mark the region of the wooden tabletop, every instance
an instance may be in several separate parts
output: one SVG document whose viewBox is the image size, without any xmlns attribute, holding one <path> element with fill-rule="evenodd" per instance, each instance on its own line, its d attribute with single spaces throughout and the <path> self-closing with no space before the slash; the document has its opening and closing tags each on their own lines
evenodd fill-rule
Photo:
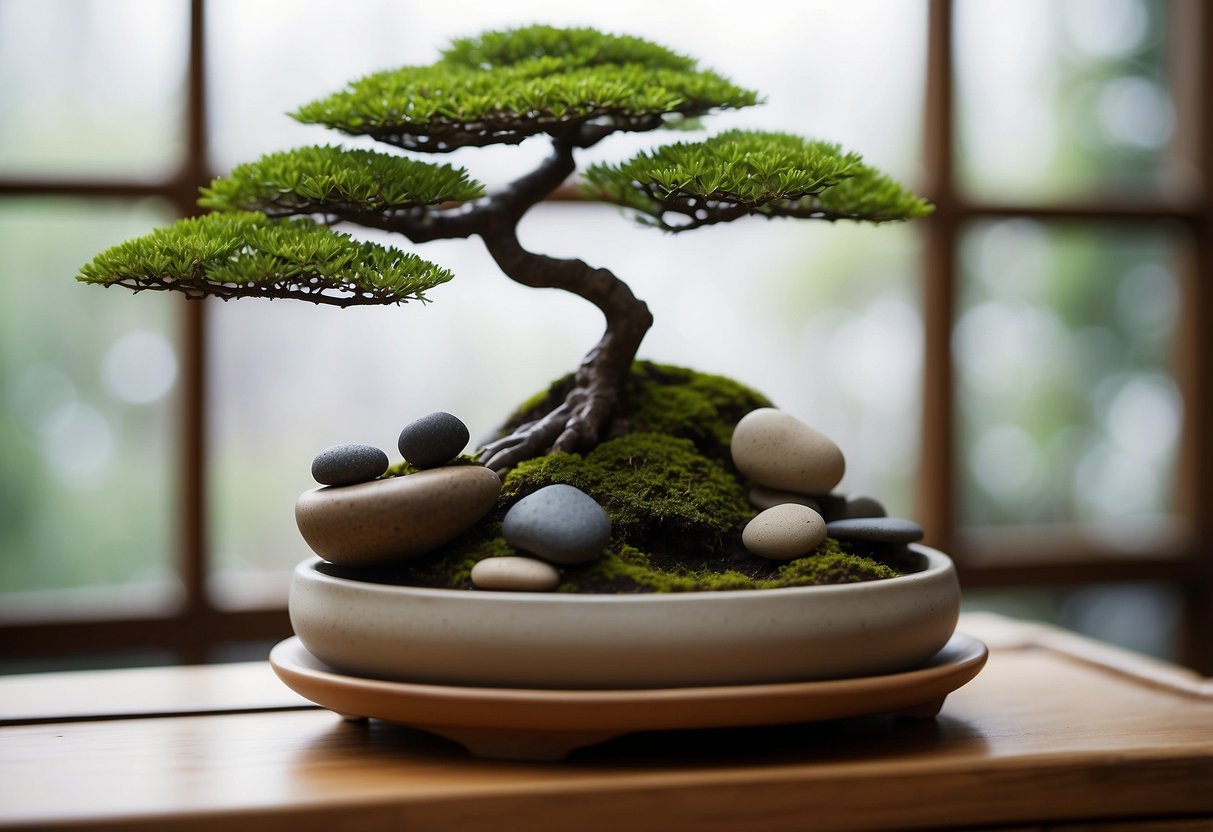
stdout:
<svg viewBox="0 0 1213 832">
<path fill-rule="evenodd" d="M 958 628 L 991 647 L 989 663 L 976 679 L 950 695 L 935 721 L 863 717 L 799 726 L 655 732 L 628 736 L 579 751 L 559 764 L 474 759 L 460 747 L 422 732 L 381 722 L 349 723 L 304 701 L 283 686 L 266 663 L 0 677 L 0 828 L 343 830 L 730 830 L 962 828 L 1168 830 L 1213 829 L 1213 683 L 1181 669 L 1093 642 L 1053 628 L 971 613 Z"/>
</svg>

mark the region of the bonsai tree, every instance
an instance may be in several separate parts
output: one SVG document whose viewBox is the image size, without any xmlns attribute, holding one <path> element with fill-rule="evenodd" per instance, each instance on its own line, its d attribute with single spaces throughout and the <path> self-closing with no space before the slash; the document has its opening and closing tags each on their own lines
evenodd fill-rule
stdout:
<svg viewBox="0 0 1213 832">
<path fill-rule="evenodd" d="M 440 154 L 465 147 L 514 144 L 539 136 L 552 147 L 547 161 L 492 195 L 463 170 L 394 153 L 318 145 L 275 153 L 239 167 L 202 190 L 199 205 L 212 211 L 110 249 L 82 269 L 79 279 L 90 283 L 182 292 L 191 298 L 291 298 L 341 306 L 427 301 L 427 292 L 452 277 L 449 271 L 404 251 L 354 239 L 331 228 L 338 222 L 395 232 L 413 242 L 478 236 L 506 276 L 527 286 L 568 290 L 594 304 L 605 316 L 605 331 L 578 368 L 562 400 L 479 451 L 480 462 L 499 472 L 553 451 L 588 451 L 601 439 L 653 316 L 616 275 L 576 259 L 558 259 L 527 250 L 517 240 L 518 222 L 576 172 L 575 154 L 617 133 L 694 126 L 701 115 L 759 104 L 759 97 L 687 58 L 646 40 L 595 31 L 534 26 L 455 40 L 434 64 L 377 72 L 295 111 L 293 118 L 420 154 Z M 884 222 L 924 215 L 930 206 L 837 145 L 786 134 L 733 130 L 699 141 L 668 144 L 618 164 L 591 165 L 582 186 L 591 197 L 618 205 L 643 223 L 674 234 L 747 216 Z"/>
</svg>

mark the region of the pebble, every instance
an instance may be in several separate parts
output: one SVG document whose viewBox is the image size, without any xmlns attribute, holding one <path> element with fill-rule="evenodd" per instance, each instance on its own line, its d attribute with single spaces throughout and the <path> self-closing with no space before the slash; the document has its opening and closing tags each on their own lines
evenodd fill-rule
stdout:
<svg viewBox="0 0 1213 832">
<path fill-rule="evenodd" d="M 748 497 L 750 503 L 756 508 L 763 510 L 771 508 L 777 505 L 788 503 L 795 503 L 806 506 L 820 513 L 821 508 L 817 500 L 806 495 L 759 486 L 753 486 L 749 492 Z"/>
<path fill-rule="evenodd" d="M 820 514 L 809 507 L 795 503 L 784 503 L 762 511 L 749 522 L 743 530 L 742 541 L 746 549 L 753 554 L 773 560 L 791 560 L 809 553 L 827 537 L 827 526 Z"/>
<path fill-rule="evenodd" d="M 826 436 L 787 413 L 771 408 L 760 408 L 747 414 L 736 425 L 731 442 L 731 452 L 734 463 L 742 474 L 757 484 L 780 490 L 812 495 L 827 493 L 837 485 L 845 471 L 845 461 L 839 447 Z"/>
<path fill-rule="evenodd" d="M 398 449 L 406 461 L 419 468 L 434 468 L 455 459 L 467 445 L 470 437 L 469 429 L 458 417 L 446 412 L 438 411 L 411 422 L 401 432 L 398 442 Z"/>
<path fill-rule="evenodd" d="M 502 487 L 498 474 L 481 466 L 463 464 L 338 488 L 324 487 L 306 491 L 296 502 L 295 515 L 300 534 L 317 555 L 336 564 L 355 567 L 403 560 L 429 552 L 472 526 L 492 509 Z"/>
<path fill-rule="evenodd" d="M 322 485 L 342 486 L 365 482 L 376 479 L 384 473 L 389 465 L 387 455 L 381 450 L 373 446 L 360 444 L 343 444 L 328 448 L 318 454 L 314 459 L 311 466 L 312 477 Z"/>
<path fill-rule="evenodd" d="M 509 556 L 486 558 L 475 564 L 471 571 L 471 580 L 477 588 L 487 590 L 545 592 L 554 590 L 560 583 L 560 573 L 551 565 L 543 561 L 527 557 Z"/>
<path fill-rule="evenodd" d="M 574 564 L 588 561 L 600 555 L 610 538 L 611 523 L 601 506 L 585 492 L 566 484 L 555 484 L 540 489 L 518 501 L 506 514 L 502 526 L 502 534 L 507 543 L 552 562 L 562 564 Z"/>
<path fill-rule="evenodd" d="M 839 519 L 848 519 L 886 517 L 888 513 L 882 503 L 871 496 L 861 496 L 848 497 Z"/>
<path fill-rule="evenodd" d="M 918 541 L 924 536 L 924 530 L 917 524 L 907 519 L 884 517 L 871 517 L 837 520 L 826 525 L 828 536 L 840 539 L 860 540 L 872 542 L 900 544 Z"/>
<path fill-rule="evenodd" d="M 820 507 L 819 512 L 827 522 L 827 523 L 837 519 L 843 519 L 845 516 L 845 509 L 847 502 L 847 498 L 843 495 L 835 493 L 814 495 L 814 499 L 818 502 Z"/>
</svg>

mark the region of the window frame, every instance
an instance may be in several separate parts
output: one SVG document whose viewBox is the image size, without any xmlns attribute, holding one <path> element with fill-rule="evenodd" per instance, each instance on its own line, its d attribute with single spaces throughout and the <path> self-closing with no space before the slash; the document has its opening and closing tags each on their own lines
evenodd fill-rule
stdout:
<svg viewBox="0 0 1213 832">
<path fill-rule="evenodd" d="M 917 473 L 918 517 L 931 533 L 927 542 L 948 552 L 955 559 L 963 587 L 1061 587 L 1110 582 L 1159 581 L 1179 588 L 1182 599 L 1180 660 L 1201 672 L 1213 675 L 1213 549 L 1204 544 L 1213 534 L 1213 394 L 1213 206 L 1205 186 L 1213 176 L 1213 101 L 1213 43 L 1213 12 L 1196 0 L 1174 0 L 1169 7 L 1173 89 L 1180 118 L 1177 141 L 1200 168 L 1202 189 L 1178 201 L 1115 202 L 1088 200 L 1061 205 L 995 204 L 969 199 L 956 184 L 953 21 L 955 0 L 928 0 L 927 59 L 923 117 L 925 192 L 937 209 L 921 226 L 924 242 L 921 266 L 924 349 L 920 463 Z M 1185 262 L 1180 279 L 1186 299 L 1179 335 L 1179 379 L 1185 405 L 1178 507 L 1191 519 L 1191 531 L 1157 551 L 1112 552 L 1064 535 L 1034 538 L 1024 544 L 1002 536 L 994 543 L 956 528 L 955 375 L 951 347 L 959 278 L 957 253 L 963 229 L 975 220 L 1025 218 L 1049 224 L 1083 223 L 1109 226 L 1170 224 L 1185 238 Z M 182 416 L 176 451 L 180 501 L 177 508 L 177 563 L 184 591 L 181 606 L 164 616 L 0 624 L 0 634 L 10 659 L 67 662 L 73 655 L 147 649 L 165 650 L 181 663 L 206 663 L 225 643 L 277 641 L 292 632 L 285 608 L 223 610 L 208 597 L 208 437 L 206 341 L 208 303 L 181 300 L 179 309 L 182 351 L 180 402 Z M 185 162 L 170 179 L 156 183 L 0 179 L 0 196 L 63 195 L 87 197 L 164 198 L 183 216 L 195 214 L 197 190 L 213 178 L 207 160 L 206 0 L 190 0 L 188 57 L 185 90 Z M 562 189 L 553 199 L 570 202 L 579 198 L 572 189 Z"/>
</svg>

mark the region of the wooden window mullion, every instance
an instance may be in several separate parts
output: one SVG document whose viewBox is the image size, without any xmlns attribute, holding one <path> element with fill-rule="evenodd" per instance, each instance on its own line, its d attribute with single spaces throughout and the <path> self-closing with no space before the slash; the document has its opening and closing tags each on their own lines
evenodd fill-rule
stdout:
<svg viewBox="0 0 1213 832">
<path fill-rule="evenodd" d="M 953 122 L 953 0 L 930 0 L 928 11 L 926 86 L 924 113 L 924 163 L 930 197 L 936 210 L 926 223 L 922 272 L 924 349 L 923 358 L 923 392 L 920 459 L 917 482 L 917 514 L 930 535 L 927 541 L 951 552 L 955 541 L 953 415 L 954 402 L 951 338 L 955 299 L 955 256 L 959 220 L 953 180 L 954 133 Z"/>
</svg>

